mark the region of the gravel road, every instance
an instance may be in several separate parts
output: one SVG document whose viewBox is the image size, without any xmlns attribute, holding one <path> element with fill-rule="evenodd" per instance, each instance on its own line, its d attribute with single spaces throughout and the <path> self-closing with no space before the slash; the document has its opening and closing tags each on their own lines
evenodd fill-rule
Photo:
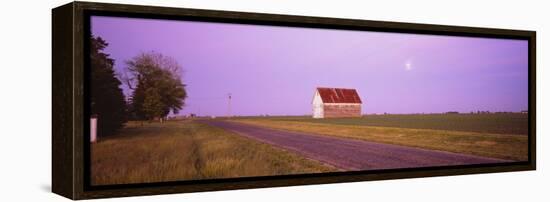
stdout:
<svg viewBox="0 0 550 202">
<path fill-rule="evenodd" d="M 320 161 L 346 171 L 357 170 L 369 170 L 402 168 L 461 165 L 492 163 L 506 162 L 505 160 L 462 154 L 403 146 L 342 138 L 324 136 L 299 132 L 294 132 L 278 130 L 263 127 L 240 123 L 210 120 L 202 122 L 213 126 L 218 127 L 238 134 L 250 138 L 298 153 L 308 158 Z"/>
</svg>

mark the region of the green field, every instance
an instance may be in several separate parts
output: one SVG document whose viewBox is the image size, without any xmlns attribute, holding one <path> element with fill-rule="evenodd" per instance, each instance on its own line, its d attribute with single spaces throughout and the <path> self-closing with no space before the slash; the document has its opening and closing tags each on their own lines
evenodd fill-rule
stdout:
<svg viewBox="0 0 550 202">
<path fill-rule="evenodd" d="M 445 151 L 518 161 L 528 160 L 528 150 L 527 125 L 527 116 L 523 114 L 472 114 L 442 115 L 383 115 L 367 116 L 360 118 L 341 118 L 317 119 L 302 117 L 275 117 L 241 118 L 231 120 L 238 122 L 281 130 L 294 131 L 377 142 L 416 147 L 435 150 Z"/>
<path fill-rule="evenodd" d="M 91 145 L 91 180 L 93 185 L 138 183 L 185 180 L 276 175 L 335 171 L 335 169 L 278 148 L 265 144 L 250 140 L 214 127 L 192 121 L 170 121 L 162 124 L 158 123 L 147 123 L 142 126 L 135 123 L 128 123 L 126 127 L 121 130 L 119 135 L 102 138 L 98 142 Z"/>
<path fill-rule="evenodd" d="M 528 131 L 528 118 L 527 114 L 515 113 L 501 113 L 497 114 L 422 114 L 400 115 L 367 115 L 360 118 L 340 118 L 314 119 L 310 117 L 299 116 L 293 117 L 271 117 L 266 119 L 282 121 L 293 121 L 317 123 L 347 125 L 368 126 L 391 127 L 405 128 L 461 131 L 486 133 L 505 134 L 514 134 L 527 135 Z"/>
</svg>

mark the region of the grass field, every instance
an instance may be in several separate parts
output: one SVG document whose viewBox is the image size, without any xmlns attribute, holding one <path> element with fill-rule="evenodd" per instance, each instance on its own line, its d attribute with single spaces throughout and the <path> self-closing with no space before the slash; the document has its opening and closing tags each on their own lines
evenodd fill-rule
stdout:
<svg viewBox="0 0 550 202">
<path fill-rule="evenodd" d="M 256 176 L 278 175 L 337 171 L 332 167 L 303 157 L 297 154 L 228 132 L 222 129 L 191 120 L 148 123 L 143 125 L 131 122 L 115 136 L 100 138 L 100 141 L 91 145 L 91 179 L 93 185 L 138 183 Z M 518 161 L 523 161 L 528 159 L 527 114 L 431 114 L 429 115 L 371 115 L 358 118 L 346 118 L 314 119 L 302 116 L 292 117 L 241 117 L 228 120 L 281 130 L 295 131 L 393 144 Z"/>
<path fill-rule="evenodd" d="M 310 133 L 378 142 L 445 151 L 519 161 L 528 160 L 528 140 L 526 135 L 521 135 L 519 127 L 526 121 L 527 117 L 520 120 L 522 116 L 508 114 L 489 114 L 493 116 L 469 115 L 407 115 L 390 115 L 390 117 L 375 117 L 332 119 L 316 119 L 301 117 L 255 118 L 248 118 L 234 119 L 233 121 L 277 129 Z M 451 122 L 435 121 L 430 123 L 436 116 L 440 116 L 447 120 L 455 120 Z M 402 123 L 407 127 L 392 127 L 399 124 L 399 120 L 409 120 Z M 482 120 L 485 124 L 473 124 L 474 120 Z M 392 119 L 389 123 L 385 124 L 380 121 L 386 119 Z M 378 119 L 378 123 L 370 123 L 369 121 Z M 386 125 L 383 127 L 369 125 Z M 471 127 L 466 129 L 465 124 Z M 508 126 L 512 122 L 514 126 Z M 499 125 L 503 129 L 497 129 Z M 437 128 L 435 129 L 423 129 L 425 128 Z M 470 132 L 472 130 L 479 132 Z M 496 117 L 500 115 L 504 117 Z"/>
<path fill-rule="evenodd" d="M 139 183 L 184 180 L 276 175 L 335 171 L 335 169 L 319 163 L 271 146 L 241 137 L 217 128 L 191 121 L 177 121 L 179 122 L 151 123 L 141 126 L 131 122 L 121 131 L 119 135 L 103 138 L 98 142 L 91 145 L 91 179 L 93 185 Z"/>
<path fill-rule="evenodd" d="M 315 123 L 346 125 L 372 126 L 405 128 L 461 131 L 503 134 L 515 134 L 526 135 L 528 132 L 528 115 L 519 113 L 500 113 L 498 114 L 435 114 L 379 115 L 368 115 L 361 118 L 342 118 L 314 119 L 310 117 L 300 116 L 290 117 L 271 117 L 267 119 L 282 121 L 295 121 Z"/>
</svg>

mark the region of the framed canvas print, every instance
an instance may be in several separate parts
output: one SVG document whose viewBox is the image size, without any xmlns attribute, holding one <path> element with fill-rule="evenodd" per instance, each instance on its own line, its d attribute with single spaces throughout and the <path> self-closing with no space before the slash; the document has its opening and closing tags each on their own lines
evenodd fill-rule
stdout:
<svg viewBox="0 0 550 202">
<path fill-rule="evenodd" d="M 74 2 L 52 10 L 53 60 L 52 191 L 72 199 L 82 199 L 329 183 L 529 170 L 535 170 L 535 46 L 536 32 L 528 31 L 357 20 L 112 4 Z"/>
</svg>

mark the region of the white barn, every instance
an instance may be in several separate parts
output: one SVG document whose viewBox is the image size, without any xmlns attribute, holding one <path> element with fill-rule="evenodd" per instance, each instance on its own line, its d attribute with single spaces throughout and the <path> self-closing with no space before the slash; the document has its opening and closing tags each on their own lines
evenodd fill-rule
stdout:
<svg viewBox="0 0 550 202">
<path fill-rule="evenodd" d="M 355 89 L 337 88 L 317 88 L 314 95 L 312 102 L 313 114 L 313 118 L 322 118 L 345 117 L 361 117 L 361 108 L 362 102 L 356 90 Z"/>
</svg>

